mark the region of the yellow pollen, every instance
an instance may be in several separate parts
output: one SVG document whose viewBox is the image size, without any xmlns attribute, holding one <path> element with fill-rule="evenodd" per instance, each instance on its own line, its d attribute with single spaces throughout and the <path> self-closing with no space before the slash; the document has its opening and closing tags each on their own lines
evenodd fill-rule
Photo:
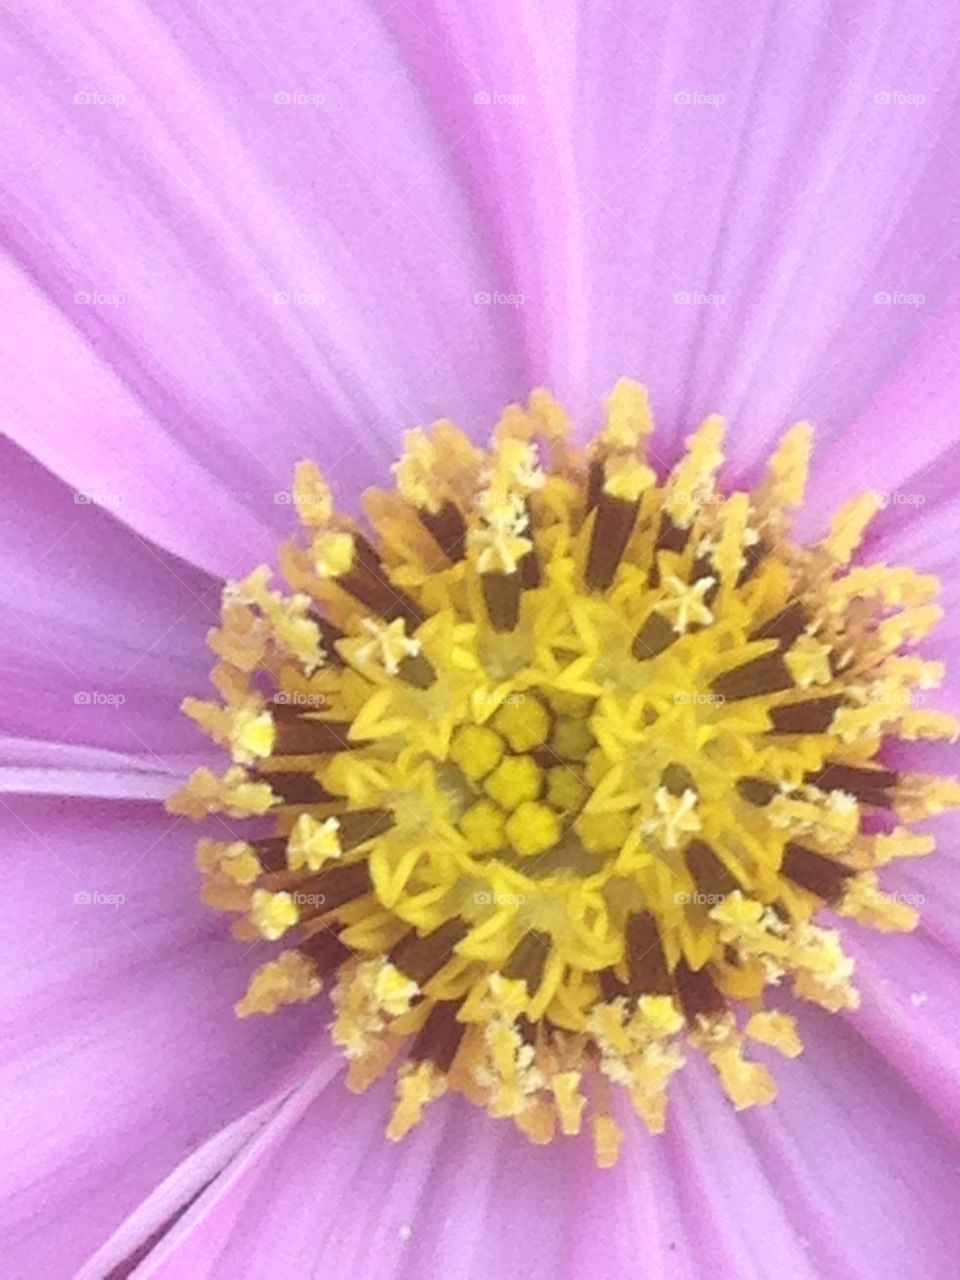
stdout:
<svg viewBox="0 0 960 1280">
<path fill-rule="evenodd" d="M 675 575 L 669 574 L 664 578 L 665 596 L 658 604 L 658 612 L 672 622 L 674 631 L 681 634 L 688 630 L 692 623 L 707 625 L 713 621 L 713 614 L 702 598 L 715 585 L 715 579 L 711 577 L 702 578 L 691 585 L 686 583 Z"/>
<path fill-rule="evenodd" d="M 654 483 L 656 477 L 653 471 L 633 457 L 625 456 L 617 456 L 609 459 L 605 465 L 603 490 L 606 494 L 634 503 L 642 493 Z"/>
<path fill-rule="evenodd" d="M 353 565 L 354 557 L 354 538 L 349 532 L 325 530 L 315 536 L 312 543 L 313 566 L 320 579 L 336 578 L 347 573 Z"/>
<path fill-rule="evenodd" d="M 201 766 L 167 804 L 173 814 L 218 823 L 196 846 L 202 898 L 261 961 L 235 995 L 238 1017 L 272 1014 L 330 991 L 332 1040 L 348 1061 L 347 1087 L 361 1092 L 390 1072 L 396 1100 L 383 1125 L 399 1141 L 437 1098 L 454 1091 L 538 1145 L 586 1131 L 601 1168 L 616 1163 L 625 1132 L 613 1118 L 622 1099 L 654 1135 L 666 1129 L 673 1079 L 692 1057 L 706 1060 L 734 1109 L 772 1103 L 778 1086 L 758 1057 L 799 1055 L 803 1019 L 781 1009 L 783 996 L 853 1014 L 860 1000 L 844 938 L 855 929 L 912 930 L 920 901 L 884 889 L 887 864 L 932 853 L 935 839 L 911 826 L 960 805 L 960 782 L 890 766 L 919 741 L 957 741 L 960 723 L 932 705 L 944 665 L 915 653 L 940 617 L 937 580 L 904 567 L 860 562 L 868 524 L 882 503 L 871 493 L 847 503 L 817 546 L 798 545 L 790 516 L 803 502 L 814 433 L 804 422 L 787 431 L 754 491 L 722 489 L 724 420 L 712 415 L 688 436 L 685 454 L 669 474 L 657 474 L 650 400 L 641 384 L 621 378 L 607 399 L 603 429 L 581 447 L 564 410 L 543 388 L 505 410 L 483 450 L 448 420 L 407 432 L 391 490 L 365 494 L 365 522 L 338 512 L 328 482 L 312 461 L 297 464 L 291 493 L 300 530 L 279 552 L 282 582 L 263 564 L 225 588 L 218 624 L 209 632 L 214 697 L 184 699 L 184 710 L 228 757 L 220 773 Z"/>
<path fill-rule="evenodd" d="M 251 902 L 251 920 L 261 936 L 271 941 L 277 940 L 298 923 L 299 916 L 295 902 L 288 892 L 273 893 L 258 888 L 253 894 Z"/>
<path fill-rule="evenodd" d="M 797 688 L 808 688 L 812 686 L 829 684 L 833 678 L 833 674 L 830 662 L 831 647 L 810 636 L 801 636 L 787 652 L 784 660 Z"/>
<path fill-rule="evenodd" d="M 667 850 L 676 849 L 683 836 L 695 834 L 701 830 L 701 822 L 697 813 L 698 797 L 694 791 L 687 789 L 679 796 L 672 795 L 666 788 L 661 786 L 654 793 L 656 815 L 644 822 L 644 829 L 648 834 L 655 835 Z"/>
<path fill-rule="evenodd" d="M 256 1014 L 268 1014 L 285 1004 L 303 1002 L 311 999 L 321 991 L 321 984 L 312 965 L 307 958 L 294 950 L 283 953 L 276 961 L 271 961 L 259 968 L 252 978 L 245 996 L 235 1006 L 236 1015 L 243 1018 Z"/>
<path fill-rule="evenodd" d="M 196 858 L 198 869 L 207 874 L 219 874 L 241 886 L 248 886 L 254 884 L 260 876 L 262 868 L 251 847 L 243 841 L 237 841 L 226 844 L 201 838 L 197 843 Z"/>
<path fill-rule="evenodd" d="M 288 840 L 286 852 L 288 868 L 292 871 L 308 870 L 319 871 L 326 862 L 337 859 L 342 855 L 338 834 L 340 824 L 336 817 L 331 817 L 319 822 L 306 812 L 298 817 Z"/>
<path fill-rule="evenodd" d="M 379 663 L 389 675 L 396 675 L 402 660 L 406 657 L 414 656 L 420 652 L 420 641 L 405 635 L 406 623 L 401 617 L 386 625 L 368 618 L 363 620 L 363 627 L 370 640 L 356 650 L 356 658 L 360 661 Z"/>
</svg>

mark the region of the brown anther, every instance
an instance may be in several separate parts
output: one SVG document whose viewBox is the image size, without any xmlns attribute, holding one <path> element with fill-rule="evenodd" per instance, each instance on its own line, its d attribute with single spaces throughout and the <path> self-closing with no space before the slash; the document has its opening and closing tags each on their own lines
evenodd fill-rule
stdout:
<svg viewBox="0 0 960 1280">
<path fill-rule="evenodd" d="M 632 656 L 640 662 L 657 656 L 677 640 L 678 636 L 670 622 L 654 610 L 640 629 L 634 639 L 631 649 Z"/>
<path fill-rule="evenodd" d="M 414 1062 L 431 1061 L 441 1073 L 446 1073 L 452 1065 L 466 1029 L 465 1025 L 457 1020 L 457 1014 L 460 1007 L 460 1001 L 438 1002 L 433 1008 L 411 1047 L 409 1055 Z"/>
<path fill-rule="evenodd" d="M 421 936 L 414 930 L 407 934 L 390 949 L 387 959 L 401 972 L 421 987 L 441 969 L 451 956 L 455 947 L 468 932 L 468 927 L 460 918 L 453 918 L 429 933 Z"/>
<path fill-rule="evenodd" d="M 418 509 L 418 515 L 421 521 L 438 545 L 446 559 L 452 563 L 458 563 L 464 559 L 466 554 L 466 522 L 460 509 L 456 504 L 449 500 L 442 504 L 436 513 L 423 509 Z"/>
<path fill-rule="evenodd" d="M 771 803 L 774 798 L 779 792 L 779 787 L 774 783 L 761 778 L 753 777 L 743 777 L 737 783 L 737 790 L 743 799 L 758 807 L 764 807 Z"/>
<path fill-rule="evenodd" d="M 327 791 L 311 772 L 281 771 L 250 771 L 250 780 L 266 782 L 284 805 L 309 806 L 333 802 L 341 798 Z"/>
<path fill-rule="evenodd" d="M 737 880 L 708 844 L 701 840 L 693 840 L 687 846 L 684 856 L 686 864 L 699 892 L 711 898 L 720 900 L 741 887 Z"/>
<path fill-rule="evenodd" d="M 499 632 L 508 632 L 514 630 L 519 620 L 522 580 L 519 571 L 508 573 L 492 571 L 481 575 L 481 581 L 487 614 L 494 629 Z"/>
<path fill-rule="evenodd" d="M 835 713 L 844 700 L 841 694 L 787 705 L 772 709 L 770 713 L 771 725 L 771 732 L 782 734 L 817 734 L 827 732 L 832 722 Z"/>
<path fill-rule="evenodd" d="M 675 968 L 674 975 L 683 1013 L 689 1025 L 696 1027 L 700 1018 L 711 1018 L 725 1013 L 727 1009 L 726 1001 L 705 967 L 695 971 L 689 967 L 685 960 L 681 959 Z"/>
<path fill-rule="evenodd" d="M 900 776 L 894 771 L 885 769 L 847 765 L 840 762 L 828 762 L 821 769 L 809 772 L 804 777 L 805 783 L 829 791 L 844 791 L 860 801 L 874 806 L 888 808 L 892 806 L 892 799 L 889 793 L 897 784 Z"/>
<path fill-rule="evenodd" d="M 537 931 L 531 931 L 524 936 L 511 953 L 502 969 L 503 977 L 525 981 L 530 995 L 534 994 L 539 987 L 542 979 L 546 961 L 551 949 L 550 937 Z"/>
<path fill-rule="evenodd" d="M 632 996 L 637 997 L 644 994 L 670 994 L 673 990 L 673 983 L 666 963 L 656 922 L 650 912 L 632 914 L 628 919 L 626 929 L 626 943 L 628 970 L 628 988 Z"/>
<path fill-rule="evenodd" d="M 788 690 L 794 687 L 793 678 L 780 652 L 773 652 L 750 661 L 716 677 L 710 685 L 713 692 L 728 702 L 738 701 Z"/>
<path fill-rule="evenodd" d="M 585 574 L 585 584 L 589 591 L 605 591 L 612 583 L 633 530 L 640 501 L 630 501 L 601 491 L 596 508 Z"/>
<path fill-rule="evenodd" d="M 846 881 L 855 873 L 855 869 L 838 862 L 831 858 L 793 842 L 785 846 L 781 870 L 782 874 L 828 903 L 837 902 L 842 895 Z"/>
</svg>

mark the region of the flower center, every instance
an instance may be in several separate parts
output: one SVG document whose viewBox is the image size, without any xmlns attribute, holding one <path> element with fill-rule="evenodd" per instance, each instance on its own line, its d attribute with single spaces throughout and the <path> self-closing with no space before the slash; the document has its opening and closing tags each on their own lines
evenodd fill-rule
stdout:
<svg viewBox="0 0 960 1280">
<path fill-rule="evenodd" d="M 218 703 L 186 699 L 185 709 L 233 758 L 223 777 L 201 768 L 169 807 L 197 819 L 217 812 L 230 838 L 198 842 L 206 902 L 237 915 L 236 937 L 283 944 L 255 973 L 237 1014 L 268 1013 L 331 988 L 334 1039 L 349 1059 L 348 1084 L 361 1090 L 396 1064 L 397 1098 L 387 1135 L 401 1138 L 433 1099 L 452 1088 L 541 1143 L 591 1124 L 599 1164 L 615 1161 L 622 1135 L 611 1113 L 611 1084 L 623 1088 L 652 1132 L 664 1129 L 669 1081 L 691 1050 L 705 1054 L 737 1109 L 773 1100 L 772 1076 L 746 1055 L 751 1040 L 793 1056 L 801 1049 L 793 1017 L 767 1003 L 777 986 L 835 1012 L 858 1005 L 838 931 L 813 921 L 823 908 L 879 929 L 912 929 L 914 908 L 878 888 L 877 869 L 894 858 L 929 852 L 934 841 L 900 826 L 960 802 L 957 783 L 885 769 L 877 758 L 885 739 L 956 738 L 956 722 L 921 705 L 943 668 L 908 651 L 937 621 L 937 581 L 902 568 L 850 566 L 879 498 L 867 494 L 844 507 L 824 541 L 808 549 L 792 542 L 787 512 L 802 503 L 812 431 L 802 423 L 785 434 L 756 493 L 717 491 L 724 423 L 711 416 L 689 440 L 685 456 L 661 484 L 645 457 L 653 425 L 644 388 L 623 379 L 608 398 L 606 425 L 584 451 L 572 446 L 565 414 L 545 391 L 506 411 L 483 452 L 447 421 L 408 434 L 393 490 L 366 495 L 370 532 L 337 511 L 316 466 L 299 464 L 292 496 L 306 535 L 280 553 L 286 592 L 274 591 L 266 567 L 224 590 L 221 626 L 210 634 Z M 228 819 L 261 819 L 240 835 Z"/>
</svg>

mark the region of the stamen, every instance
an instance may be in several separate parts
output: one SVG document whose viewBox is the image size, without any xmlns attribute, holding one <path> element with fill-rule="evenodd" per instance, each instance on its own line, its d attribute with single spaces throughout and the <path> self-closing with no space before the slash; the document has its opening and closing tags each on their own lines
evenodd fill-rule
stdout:
<svg viewBox="0 0 960 1280">
<path fill-rule="evenodd" d="M 492 571 L 483 572 L 481 579 L 488 618 L 494 629 L 499 632 L 510 632 L 517 626 L 519 619 L 521 592 L 523 584 L 520 573 L 515 570 L 508 573 Z"/>
<path fill-rule="evenodd" d="M 711 686 L 714 693 L 726 701 L 733 702 L 749 698 L 766 696 L 788 690 L 793 687 L 792 677 L 781 654 L 777 652 L 772 652 L 724 673 L 713 680 Z"/>
<path fill-rule="evenodd" d="M 626 931 L 626 943 L 628 966 L 628 990 L 632 996 L 640 996 L 646 993 L 671 995 L 674 988 L 662 949 L 661 941 L 655 918 L 649 913 L 644 912 L 629 916 Z"/>
<path fill-rule="evenodd" d="M 792 842 L 785 846 L 781 869 L 784 875 L 828 902 L 835 902 L 841 897 L 847 879 L 854 874 L 854 868 L 845 866 L 821 854 Z"/>
<path fill-rule="evenodd" d="M 826 733 L 830 727 L 836 712 L 843 702 L 842 695 L 828 697 L 785 705 L 771 709 L 771 727 L 773 732 L 784 734 L 806 734 L 810 735 Z"/>
</svg>

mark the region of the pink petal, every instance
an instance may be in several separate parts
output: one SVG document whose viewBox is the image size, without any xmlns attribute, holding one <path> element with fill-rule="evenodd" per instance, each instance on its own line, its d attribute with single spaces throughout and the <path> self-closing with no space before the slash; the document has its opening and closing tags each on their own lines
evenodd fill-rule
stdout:
<svg viewBox="0 0 960 1280">
<path fill-rule="evenodd" d="M 0 793 L 9 792 L 24 794 L 128 799 L 133 800 L 161 800 L 170 795 L 188 772 L 185 760 L 183 769 L 164 768 L 151 756 L 136 756 L 94 748 L 6 736 L 0 739 Z"/>
<path fill-rule="evenodd" d="M 800 526 L 811 531 L 824 525 L 835 510 L 849 498 L 871 487 L 881 492 L 888 504 L 871 528 L 871 552 L 945 575 L 952 564 L 949 537 L 960 525 L 960 510 L 956 503 L 957 482 L 960 478 L 960 447 L 956 424 L 956 408 L 960 391 L 960 306 L 953 302 L 932 321 L 877 389 L 860 415 L 815 455 L 809 490 L 810 498 Z M 950 574 L 946 585 L 953 590 L 955 574 Z"/>
<path fill-rule="evenodd" d="M 704 0 L 662 7 L 641 17 L 627 0 L 578 12 L 572 121 L 591 317 L 584 406 L 591 405 L 600 388 L 625 371 L 649 381 L 667 434 L 658 447 L 668 454 L 669 432 L 685 433 L 704 413 L 718 409 L 732 418 L 735 446 L 749 455 L 793 418 L 810 417 L 832 438 L 865 405 L 891 365 L 957 285 L 954 227 L 960 189 L 960 164 L 955 149 L 957 12 L 939 5 L 926 9 L 922 23 L 888 0 L 792 6 L 759 14 L 751 5 L 717 6 Z M 881 293 L 924 294 L 922 307 L 874 303 Z M 876 99 L 892 93 L 923 93 L 919 106 Z M 573 393 L 581 389 L 558 363 L 553 380 Z M 694 293 L 714 298 L 713 304 L 682 301 Z"/>
<path fill-rule="evenodd" d="M 960 817 L 953 813 L 928 824 L 939 847 L 927 857 L 895 863 L 883 872 L 882 888 L 918 908 L 921 923 L 913 934 L 883 935 L 868 930 L 848 929 L 849 947 L 857 962 L 856 980 L 863 993 L 863 1007 L 852 1019 L 853 1025 L 876 1046 L 954 1133 L 960 1137 L 960 881 L 960 858 L 957 851 Z"/>
<path fill-rule="evenodd" d="M 788 1216 L 799 1244 L 808 1252 L 812 1277 L 840 1276 L 854 1280 L 896 1280 L 951 1276 L 959 1236 L 956 1219 L 958 1150 L 956 1135 L 945 1131 L 941 1121 L 866 1041 L 838 1017 L 806 1008 L 802 1028 L 807 1048 L 798 1060 L 778 1067 L 780 1094 L 775 1106 L 746 1113 L 739 1121 L 728 1111 L 728 1124 L 744 1129 L 770 1192 Z M 740 1259 L 753 1249 L 757 1277 L 780 1274 L 778 1251 L 765 1251 L 755 1229 L 756 1217 L 743 1211 L 742 1164 L 733 1158 L 711 1165 L 719 1202 L 741 1227 Z M 698 1150 L 723 1151 L 723 1129 L 711 1129 L 702 1135 Z"/>
<path fill-rule="evenodd" d="M 144 1257 L 157 1242 L 154 1237 L 174 1236 L 171 1225 L 187 1211 L 219 1174 L 234 1162 L 243 1163 L 256 1158 L 259 1136 L 274 1117 L 289 1114 L 288 1098 L 314 1089 L 315 1082 L 341 1070 L 341 1063 L 327 1051 L 325 1065 L 318 1070 L 314 1051 L 310 1048 L 283 1073 L 269 1099 L 226 1126 L 201 1146 L 165 1179 L 156 1190 L 144 1199 L 104 1245 L 87 1261 L 78 1274 L 78 1280 L 93 1280 L 118 1268 L 130 1272 L 132 1259 Z M 163 1249 L 168 1248 L 168 1240 L 163 1240 Z"/>
<path fill-rule="evenodd" d="M 779 1063 L 780 1097 L 775 1106 L 739 1116 L 731 1109 L 706 1066 L 694 1064 L 677 1088 L 667 1137 L 651 1139 L 630 1116 L 620 1114 L 628 1132 L 621 1163 L 612 1171 L 596 1170 L 586 1138 L 540 1150 L 457 1099 L 438 1102 L 410 1138 L 395 1148 L 381 1135 L 389 1089 L 356 1100 L 323 1068 L 301 1087 L 156 1245 L 134 1274 L 160 1280 L 242 1275 L 248 1280 L 280 1274 L 311 1274 L 320 1265 L 372 1280 L 400 1274 L 441 1275 L 463 1280 L 492 1274 L 589 1280 L 598 1273 L 619 1280 L 642 1273 L 653 1280 L 710 1274 L 722 1280 L 766 1280 L 776 1274 L 811 1280 L 827 1275 L 860 1280 L 949 1275 L 948 1250 L 956 1243 L 951 1176 L 957 1150 L 931 1112 L 844 1021 L 806 1009 L 807 1052 L 796 1063 Z"/>
<path fill-rule="evenodd" d="M 382 1086 L 366 1097 L 356 1098 L 324 1071 L 322 1093 L 310 1081 L 292 1098 L 251 1147 L 184 1216 L 136 1274 L 172 1280 L 188 1276 L 201 1278 L 231 1272 L 251 1277 L 313 1271 L 319 1263 L 362 1280 L 380 1280 L 409 1267 L 412 1274 L 442 1275 L 461 1280 L 481 1273 L 541 1277 L 557 1275 L 561 1257 L 556 1212 L 530 1213 L 531 1192 L 560 1204 L 565 1164 L 559 1148 L 541 1151 L 462 1103 L 437 1103 L 409 1141 L 394 1146 L 382 1132 L 389 1110 L 390 1086 Z"/>
<path fill-rule="evenodd" d="M 94 12 L 42 1 L 30 11 L 30 37 L 17 40 L 4 110 L 19 143 L 2 176 L 9 189 L 4 216 L 17 351 L 5 380 L 10 434 L 74 486 L 124 494 L 123 518 L 143 536 L 224 575 L 267 554 L 289 525 L 289 507 L 282 503 L 296 459 L 316 455 L 348 498 L 385 471 L 403 427 L 426 418 L 462 414 L 470 426 L 488 421 L 523 388 L 509 306 L 475 305 L 475 294 L 509 289 L 496 250 L 452 174 L 451 139 L 439 136 L 397 41 L 368 5 L 349 0 L 330 13 L 298 0 L 279 19 L 271 6 L 241 5 L 191 11 L 176 5 L 106 4 Z M 508 32 L 490 46 L 488 75 L 475 63 L 478 79 L 494 84 Z M 484 131 L 489 115 L 474 107 L 470 127 Z M 460 64 L 439 42 L 434 54 Z"/>
<path fill-rule="evenodd" d="M 84 500 L 91 495 L 73 492 L 9 441 L 0 441 L 0 501 L 7 524 L 0 554 L 0 729 L 12 736 L 107 750 L 143 760 L 146 768 L 176 777 L 184 770 L 182 757 L 199 751 L 201 736 L 178 710 L 183 694 L 206 692 L 209 664 L 204 635 L 218 617 L 219 583 L 153 547 L 116 520 L 123 503 L 109 510 Z M 97 494 L 109 506 L 109 494 Z"/>
<path fill-rule="evenodd" d="M 0 824 L 6 856 L 6 894 L 2 928 L 4 1049 L 0 1066 L 1 1119 L 7 1156 L 3 1166 L 5 1266 L 14 1274 L 67 1274 L 102 1241 L 161 1179 L 209 1136 L 265 1098 L 317 1018 L 293 1016 L 270 1026 L 237 1021 L 232 1010 L 255 960 L 242 954 L 222 921 L 199 903 L 192 861 L 193 830 L 173 825 L 154 805 L 7 797 L 0 804 Z"/>
</svg>

